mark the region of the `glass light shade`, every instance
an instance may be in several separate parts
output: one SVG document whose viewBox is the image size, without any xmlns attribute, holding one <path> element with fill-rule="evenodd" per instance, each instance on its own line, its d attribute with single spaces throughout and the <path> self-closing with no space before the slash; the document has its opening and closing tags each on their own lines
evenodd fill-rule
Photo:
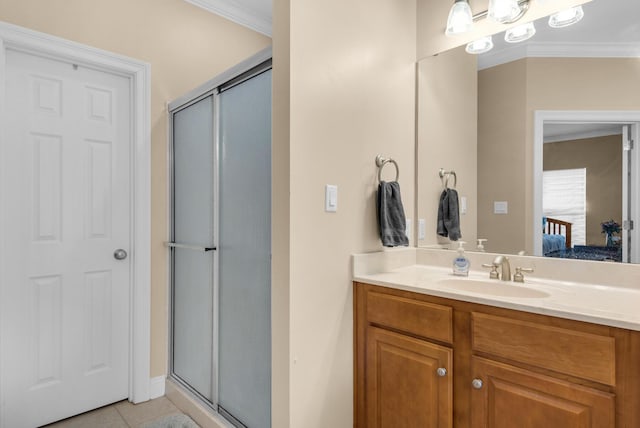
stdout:
<svg viewBox="0 0 640 428">
<path fill-rule="evenodd" d="M 446 36 L 464 33 L 470 31 L 472 27 L 473 19 L 470 6 L 467 0 L 456 0 L 450 11 L 447 22 L 447 26 L 445 32 Z"/>
<path fill-rule="evenodd" d="M 536 32 L 533 22 L 529 22 L 529 23 L 514 27 L 506 31 L 505 36 L 505 41 L 509 43 L 516 43 L 521 42 L 527 40 L 533 36 Z"/>
<path fill-rule="evenodd" d="M 501 23 L 507 23 L 511 22 L 521 13 L 521 9 L 518 3 L 518 0 L 490 0 L 488 10 L 488 17 L 494 21 Z"/>
<path fill-rule="evenodd" d="M 487 36 L 467 44 L 465 49 L 467 53 L 472 54 L 480 54 L 485 53 L 491 50 L 494 46 L 491 36 Z"/>
<path fill-rule="evenodd" d="M 556 13 L 550 16 L 549 21 L 549 26 L 556 28 L 560 28 L 564 27 L 569 26 L 576 23 L 582 19 L 584 15 L 584 12 L 581 5 L 576 7 Z"/>
</svg>

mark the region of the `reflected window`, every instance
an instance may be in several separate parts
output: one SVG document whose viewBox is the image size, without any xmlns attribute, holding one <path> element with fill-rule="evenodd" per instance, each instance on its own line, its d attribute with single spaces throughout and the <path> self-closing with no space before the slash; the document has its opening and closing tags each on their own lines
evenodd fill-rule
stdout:
<svg viewBox="0 0 640 428">
<path fill-rule="evenodd" d="M 549 170 L 543 172 L 543 215 L 572 223 L 572 241 L 573 245 L 586 245 L 586 168 L 579 168 L 577 169 Z"/>
</svg>

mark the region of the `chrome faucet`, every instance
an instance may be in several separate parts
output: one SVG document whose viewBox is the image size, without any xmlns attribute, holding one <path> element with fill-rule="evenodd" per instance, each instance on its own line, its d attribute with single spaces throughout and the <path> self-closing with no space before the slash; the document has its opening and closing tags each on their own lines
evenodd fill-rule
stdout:
<svg viewBox="0 0 640 428">
<path fill-rule="evenodd" d="M 495 258 L 493 262 L 493 266 L 497 267 L 501 267 L 501 274 L 500 279 L 503 281 L 511 281 L 511 276 L 509 259 L 505 256 L 500 255 Z"/>
</svg>

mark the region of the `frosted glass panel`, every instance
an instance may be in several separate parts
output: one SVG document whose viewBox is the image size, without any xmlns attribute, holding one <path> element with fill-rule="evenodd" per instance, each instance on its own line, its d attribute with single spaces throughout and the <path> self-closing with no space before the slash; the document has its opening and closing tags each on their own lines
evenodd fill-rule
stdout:
<svg viewBox="0 0 640 428">
<path fill-rule="evenodd" d="M 174 267 L 173 272 L 175 278 L 173 304 L 174 311 L 173 320 L 174 324 L 173 341 L 173 372 L 209 401 L 213 401 L 212 386 L 213 307 L 212 303 L 213 299 L 211 282 L 212 254 L 183 249 L 174 249 Z"/>
<path fill-rule="evenodd" d="M 211 246 L 213 242 L 213 222 L 214 218 L 213 197 L 214 158 L 213 119 L 213 98 L 210 96 L 174 114 L 174 145 L 173 150 L 174 172 L 173 237 L 175 242 L 195 246 Z M 213 401 L 213 330 L 214 326 L 213 287 L 213 252 L 205 253 L 187 249 L 174 248 L 173 256 L 173 373 L 193 388 L 209 401 Z"/>
<path fill-rule="evenodd" d="M 267 71 L 220 94 L 220 188 L 219 192 L 220 220 L 220 258 L 219 393 L 219 405 L 248 428 L 270 427 L 270 400 L 271 342 L 270 329 L 271 165 L 271 72 Z"/>
<path fill-rule="evenodd" d="M 173 153 L 174 169 L 174 237 L 176 242 L 207 246 L 211 244 L 213 219 L 213 174 L 214 156 L 213 127 L 213 98 L 210 96 L 174 114 L 174 149 Z"/>
</svg>

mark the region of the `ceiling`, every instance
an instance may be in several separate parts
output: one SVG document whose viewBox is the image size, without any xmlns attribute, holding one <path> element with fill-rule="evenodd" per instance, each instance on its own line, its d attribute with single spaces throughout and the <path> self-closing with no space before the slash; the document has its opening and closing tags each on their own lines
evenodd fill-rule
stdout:
<svg viewBox="0 0 640 428">
<path fill-rule="evenodd" d="M 573 56 L 640 56 L 640 19 L 640 0 L 595 0 L 583 5 L 585 16 L 578 24 L 562 29 L 553 29 L 546 24 L 546 17 L 536 21 L 536 35 L 528 41 L 514 45 L 505 42 L 502 33 L 493 37 L 495 48 L 491 51 L 478 57 L 479 70 L 528 56 L 568 56 L 564 54 L 569 49 L 574 52 Z M 184 0 L 190 3 L 268 36 L 272 35 L 272 0 Z"/>
<path fill-rule="evenodd" d="M 271 37 L 272 31 L 272 0 L 185 0 L 187 2 L 202 8 L 253 30 Z"/>
<path fill-rule="evenodd" d="M 543 135 L 545 143 L 583 139 L 587 138 L 600 137 L 612 135 L 621 135 L 623 126 L 621 124 L 601 123 L 545 123 L 544 128 Z"/>
<path fill-rule="evenodd" d="M 640 0 L 595 0 L 583 5 L 584 17 L 581 21 L 569 27 L 557 29 L 549 27 L 547 17 L 535 21 L 536 33 L 530 40 L 521 43 L 511 44 L 504 41 L 504 32 L 493 36 L 494 49 L 478 56 L 478 68 L 483 69 L 526 57 L 640 57 Z"/>
</svg>

